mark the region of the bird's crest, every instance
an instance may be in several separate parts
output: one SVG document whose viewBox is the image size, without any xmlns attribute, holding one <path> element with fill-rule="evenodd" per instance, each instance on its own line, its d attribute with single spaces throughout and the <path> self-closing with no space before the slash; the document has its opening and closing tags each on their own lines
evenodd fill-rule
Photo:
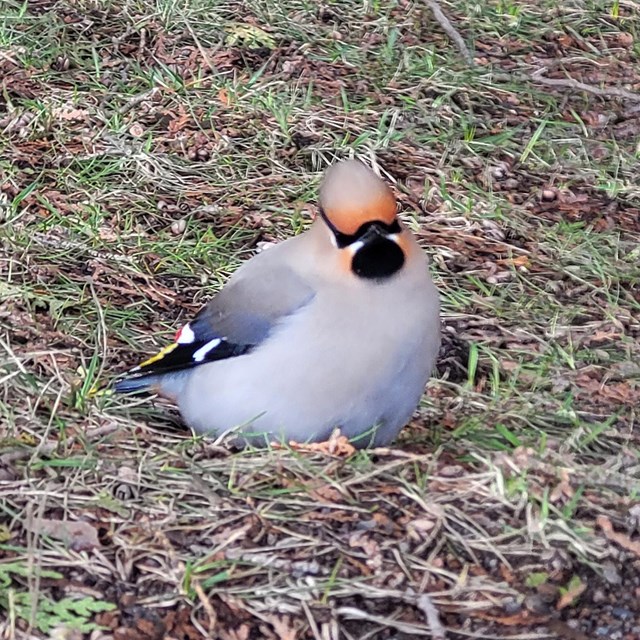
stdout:
<svg viewBox="0 0 640 640">
<path fill-rule="evenodd" d="M 370 169 L 358 160 L 348 160 L 334 164 L 327 170 L 320 189 L 319 205 L 330 226 L 340 233 L 347 235 L 355 234 L 362 225 L 371 222 L 378 221 L 388 225 L 392 224 L 396 219 L 397 207 L 395 196 L 389 186 Z"/>
</svg>

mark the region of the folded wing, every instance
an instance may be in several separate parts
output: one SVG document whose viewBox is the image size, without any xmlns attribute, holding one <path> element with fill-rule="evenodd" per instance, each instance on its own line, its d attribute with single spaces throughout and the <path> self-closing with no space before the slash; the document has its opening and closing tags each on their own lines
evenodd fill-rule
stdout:
<svg viewBox="0 0 640 640">
<path fill-rule="evenodd" d="M 114 387 L 115 392 L 127 392 L 142 391 L 155 384 L 163 377 L 204 364 L 245 354 L 254 349 L 267 339 L 275 326 L 283 319 L 307 305 L 313 299 L 315 292 L 303 279 L 287 266 L 274 267 L 273 263 L 263 270 L 259 269 L 261 260 L 253 260 L 251 271 L 240 269 L 232 280 L 194 318 L 177 332 L 173 343 L 128 372 L 127 377 L 117 382 Z"/>
</svg>

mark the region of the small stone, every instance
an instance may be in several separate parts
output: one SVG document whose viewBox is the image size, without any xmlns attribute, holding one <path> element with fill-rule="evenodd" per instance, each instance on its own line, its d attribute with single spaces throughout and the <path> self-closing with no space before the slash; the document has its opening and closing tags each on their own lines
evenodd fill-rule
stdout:
<svg viewBox="0 0 640 640">
<path fill-rule="evenodd" d="M 617 35 L 620 46 L 627 48 L 629 48 L 633 45 L 634 41 L 634 36 L 630 33 L 626 32 L 622 32 Z"/>
<path fill-rule="evenodd" d="M 632 377 L 640 376 L 640 363 L 629 361 L 625 361 L 614 365 L 613 369 L 616 375 L 624 379 Z M 640 516 L 640 504 L 635 506 L 637 507 L 639 516 Z"/>
<path fill-rule="evenodd" d="M 528 610 L 534 613 L 549 613 L 549 607 L 547 603 L 537 594 L 531 594 L 526 597 L 524 603 L 527 609 Z"/>
<path fill-rule="evenodd" d="M 170 230 L 173 235 L 181 235 L 185 231 L 186 227 L 186 222 L 183 218 L 172 223 Z"/>
<path fill-rule="evenodd" d="M 633 535 L 637 532 L 640 532 L 640 503 L 638 503 L 629 508 L 627 519 L 627 530 L 629 535 Z"/>
<path fill-rule="evenodd" d="M 557 198 L 557 194 L 555 190 L 549 189 L 543 189 L 541 193 L 541 197 L 543 201 L 549 202 L 553 201 Z"/>
<path fill-rule="evenodd" d="M 133 123 L 129 129 L 129 133 L 133 136 L 136 137 L 140 137 L 145 134 L 143 133 L 145 132 L 144 128 L 141 124 L 137 123 Z"/>
<path fill-rule="evenodd" d="M 626 620 L 633 619 L 634 615 L 630 610 L 625 607 L 613 607 L 611 611 L 612 615 L 621 620 Z"/>
<path fill-rule="evenodd" d="M 257 243 L 257 252 L 259 253 L 268 249 L 276 245 L 276 243 L 268 241 L 261 241 Z"/>
<path fill-rule="evenodd" d="M 607 598 L 606 595 L 602 589 L 596 589 L 593 593 L 592 597 L 592 601 L 597 604 L 598 603 L 605 602 Z"/>
<path fill-rule="evenodd" d="M 604 578 L 612 585 L 618 585 L 622 583 L 622 579 L 615 564 L 610 561 L 605 561 L 602 566 Z"/>
<path fill-rule="evenodd" d="M 508 167 L 504 164 L 496 166 L 491 169 L 491 174 L 494 179 L 499 180 L 503 180 L 508 174 Z"/>
<path fill-rule="evenodd" d="M 558 587 L 552 584 L 545 583 L 538 586 L 537 589 L 538 594 L 542 601 L 550 604 L 556 601 L 558 594 Z"/>
<path fill-rule="evenodd" d="M 515 599 L 511 598 L 503 603 L 503 607 L 505 614 L 510 615 L 514 615 L 522 610 L 522 604 Z"/>
<path fill-rule="evenodd" d="M 70 67 L 70 59 L 65 56 L 58 56 L 52 64 L 52 68 L 57 71 L 67 71 Z"/>
</svg>

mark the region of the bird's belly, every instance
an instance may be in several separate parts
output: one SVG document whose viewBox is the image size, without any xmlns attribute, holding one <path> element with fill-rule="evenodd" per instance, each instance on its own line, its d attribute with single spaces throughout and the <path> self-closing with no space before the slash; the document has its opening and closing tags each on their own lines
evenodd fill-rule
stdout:
<svg viewBox="0 0 640 640">
<path fill-rule="evenodd" d="M 336 426 L 350 438 L 362 435 L 360 445 L 384 444 L 393 439 L 415 410 L 433 365 L 437 343 L 425 338 L 425 329 L 433 333 L 434 327 L 419 326 L 409 335 L 398 336 L 397 330 L 379 325 L 371 327 L 364 318 L 355 348 L 352 332 L 336 331 L 314 336 L 304 335 L 306 324 L 293 322 L 254 351 L 246 355 L 201 366 L 194 369 L 178 403 L 186 423 L 197 431 L 218 433 L 239 427 L 246 434 L 260 433 L 269 440 L 321 441 L 327 439 Z"/>
</svg>

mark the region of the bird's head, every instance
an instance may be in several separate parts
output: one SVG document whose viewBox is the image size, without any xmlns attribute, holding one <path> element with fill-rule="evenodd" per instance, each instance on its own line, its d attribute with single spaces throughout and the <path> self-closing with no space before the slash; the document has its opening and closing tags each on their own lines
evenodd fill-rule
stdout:
<svg viewBox="0 0 640 640">
<path fill-rule="evenodd" d="M 345 252 L 349 259 L 349 268 L 357 277 L 379 280 L 385 279 L 395 274 L 403 267 L 406 257 L 406 245 L 403 228 L 398 219 L 396 198 L 388 185 L 360 161 L 348 160 L 334 164 L 327 170 L 320 188 L 319 207 L 321 217 L 328 228 L 334 245 L 340 252 Z"/>
</svg>

